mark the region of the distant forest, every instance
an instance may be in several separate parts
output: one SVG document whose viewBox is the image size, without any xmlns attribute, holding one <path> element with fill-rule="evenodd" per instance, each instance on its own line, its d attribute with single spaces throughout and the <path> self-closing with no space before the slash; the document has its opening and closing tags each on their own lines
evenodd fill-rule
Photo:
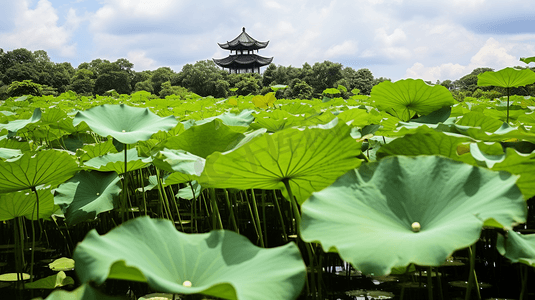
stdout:
<svg viewBox="0 0 535 300">
<path fill-rule="evenodd" d="M 366 68 L 356 70 L 338 63 L 326 61 L 312 65 L 306 63 L 301 67 L 283 66 L 272 64 L 267 67 L 262 74 L 231 74 L 221 69 L 211 60 L 198 61 L 194 64 L 186 64 L 180 72 L 175 72 L 168 67 L 162 67 L 152 71 L 147 70 L 139 72 L 133 70 L 134 65 L 126 59 L 122 58 L 112 62 L 101 59 L 95 59 L 90 62 L 84 62 L 75 68 L 68 62 L 58 63 L 52 62 L 46 51 L 42 50 L 32 51 L 22 48 L 6 52 L 0 48 L 0 100 L 25 94 L 38 95 L 58 95 L 69 90 L 81 95 L 103 95 L 107 92 L 113 90 L 120 94 L 128 94 L 138 91 L 147 91 L 162 98 L 174 94 L 179 95 L 190 91 L 202 96 L 212 96 L 218 98 L 225 98 L 232 95 L 265 94 L 273 90 L 269 86 L 280 84 L 289 87 L 278 92 L 277 97 L 291 99 L 295 98 L 304 99 L 320 98 L 325 89 L 343 85 L 349 92 L 342 92 L 342 97 L 349 97 L 352 91 L 364 95 L 369 95 L 373 86 L 388 79 L 383 77 L 375 78 L 370 70 Z M 494 71 L 490 68 L 479 68 L 455 81 L 450 80 L 438 81 L 430 84 L 440 84 L 449 89 L 457 100 L 461 101 L 466 97 L 495 99 L 506 93 L 499 88 L 477 87 L 477 75 L 486 71 Z M 511 93 L 527 96 L 535 96 L 535 84 L 515 89 Z"/>
</svg>

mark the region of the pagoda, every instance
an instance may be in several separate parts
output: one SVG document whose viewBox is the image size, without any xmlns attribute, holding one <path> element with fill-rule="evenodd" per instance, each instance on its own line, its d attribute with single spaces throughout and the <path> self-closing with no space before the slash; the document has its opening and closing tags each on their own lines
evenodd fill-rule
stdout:
<svg viewBox="0 0 535 300">
<path fill-rule="evenodd" d="M 260 68 L 271 63 L 274 57 L 269 58 L 254 54 L 254 50 L 258 53 L 259 48 L 260 49 L 266 48 L 269 42 L 259 42 L 245 32 L 245 27 L 243 27 L 241 34 L 231 41 L 227 41 L 226 43 L 217 43 L 221 48 L 226 50 L 230 50 L 230 54 L 228 57 L 220 59 L 212 59 L 216 64 L 224 69 L 227 68 L 230 73 L 260 73 Z"/>
</svg>

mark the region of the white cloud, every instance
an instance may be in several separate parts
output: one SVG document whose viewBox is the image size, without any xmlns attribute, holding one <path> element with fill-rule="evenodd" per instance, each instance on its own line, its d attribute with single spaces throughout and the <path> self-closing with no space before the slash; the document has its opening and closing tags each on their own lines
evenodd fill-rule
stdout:
<svg viewBox="0 0 535 300">
<path fill-rule="evenodd" d="M 325 52 L 326 57 L 331 58 L 335 57 L 351 55 L 355 55 L 358 51 L 358 47 L 357 42 L 351 40 L 347 40 L 342 43 L 331 47 Z"/>
<path fill-rule="evenodd" d="M 406 70 L 405 77 L 414 78 L 420 78 L 426 80 L 435 81 L 438 79 L 456 79 L 469 73 L 476 68 L 485 67 L 489 67 L 498 70 L 507 67 L 512 67 L 520 64 L 519 62 L 519 58 L 509 53 L 514 47 L 512 44 L 499 43 L 495 38 L 489 38 L 481 48 L 471 58 L 469 64 L 465 65 L 450 63 L 441 64 L 437 66 L 426 67 L 421 63 L 418 62 L 414 64 Z"/>
<path fill-rule="evenodd" d="M 470 65 L 475 68 L 480 67 L 491 66 L 495 68 L 504 68 L 504 67 L 517 65 L 519 59 L 512 55 L 506 52 L 512 49 L 512 45 L 503 45 L 493 38 L 489 38 L 486 42 L 484 46 L 471 58 Z"/>
<path fill-rule="evenodd" d="M 387 34 L 386 29 L 384 28 L 380 28 L 376 30 L 376 40 L 383 44 L 387 46 L 391 46 L 399 44 L 407 40 L 407 37 L 404 31 L 400 28 L 396 28 L 391 34 Z"/>
<path fill-rule="evenodd" d="M 146 56 L 146 52 L 142 50 L 137 50 L 135 51 L 131 51 L 127 53 L 127 57 L 126 57 L 130 62 L 134 64 L 135 69 L 139 71 L 146 70 L 150 70 L 157 69 L 156 62 L 155 60 Z"/>
<path fill-rule="evenodd" d="M 13 12 L 16 16 L 14 19 L 14 27 L 12 31 L 8 32 L 0 33 L 0 38 L 3 47 L 10 48 L 26 48 L 30 50 L 53 50 L 58 52 L 61 56 L 68 57 L 72 57 L 76 55 L 76 44 L 72 40 L 72 35 L 79 25 L 81 20 L 73 9 L 69 10 L 64 24 L 60 26 L 58 23 L 59 18 L 57 12 L 48 0 L 39 0 L 35 8 L 30 10 L 28 1 L 17 1 Z"/>
</svg>

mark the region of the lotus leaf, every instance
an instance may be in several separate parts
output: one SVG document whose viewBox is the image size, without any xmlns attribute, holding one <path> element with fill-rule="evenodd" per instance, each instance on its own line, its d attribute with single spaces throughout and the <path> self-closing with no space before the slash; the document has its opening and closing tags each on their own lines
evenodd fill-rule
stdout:
<svg viewBox="0 0 535 300">
<path fill-rule="evenodd" d="M 361 162 L 356 156 L 360 154 L 360 146 L 350 135 L 350 128 L 341 122 L 336 127 L 329 129 L 314 128 L 301 130 L 296 128 L 289 128 L 270 135 L 266 134 L 257 137 L 233 151 L 223 154 L 216 152 L 208 157 L 199 183 L 204 187 L 248 189 L 254 188 L 263 189 L 281 189 L 287 195 L 283 181 L 288 180 L 294 196 L 300 204 L 307 199 L 312 192 L 323 189 L 349 170 L 359 166 Z"/>
<path fill-rule="evenodd" d="M 0 221 L 9 220 L 18 217 L 24 217 L 31 219 L 37 220 L 36 207 L 36 201 L 35 192 L 29 190 L 20 191 L 0 194 Z M 37 191 L 39 198 L 39 218 L 47 218 L 55 212 L 57 208 L 54 204 L 54 198 L 51 189 L 38 189 Z"/>
<path fill-rule="evenodd" d="M 270 87 L 272 90 L 276 92 L 277 90 L 289 88 L 287 87 L 289 86 L 285 85 L 277 84 L 279 85 L 274 85 Z"/>
<path fill-rule="evenodd" d="M 167 171 L 180 173 L 173 178 L 173 183 L 181 183 L 197 180 L 204 168 L 205 163 L 205 159 L 182 150 L 174 150 L 164 149 L 153 161 L 154 165 L 159 168 Z M 184 181 L 177 182 L 177 178 L 182 178 Z"/>
<path fill-rule="evenodd" d="M 411 120 L 411 122 L 414 122 L 428 124 L 436 124 L 446 122 L 451 115 L 452 110 L 450 106 L 445 106 L 427 115 L 414 119 Z"/>
<path fill-rule="evenodd" d="M 115 172 L 122 175 L 125 171 L 124 151 L 120 151 L 122 152 L 109 154 L 93 158 L 89 160 L 84 163 L 84 167 L 89 169 L 96 170 L 103 172 Z M 150 158 L 139 157 L 135 148 L 127 150 L 127 171 L 137 170 L 145 167 L 151 162 Z"/>
<path fill-rule="evenodd" d="M 88 220 L 94 220 L 98 214 L 111 210 L 115 207 L 115 200 L 122 188 L 118 184 L 120 179 L 116 172 L 112 172 L 106 173 L 94 171 L 81 171 L 68 181 L 62 184 L 56 189 L 55 204 L 60 206 L 69 225 L 73 225 Z"/>
<path fill-rule="evenodd" d="M 96 157 L 105 155 L 109 153 L 117 153 L 117 150 L 113 144 L 113 141 L 110 139 L 105 142 L 100 142 L 102 143 L 84 145 L 84 146 L 76 151 L 77 155 L 80 159 L 80 160 L 84 162 L 91 159 Z"/>
<path fill-rule="evenodd" d="M 517 185 L 520 189 L 527 200 L 535 195 L 535 185 L 533 184 L 535 181 L 535 152 L 528 155 L 522 154 L 511 148 L 507 148 L 503 161 L 496 162 L 492 168 L 493 170 L 504 171 L 521 176 L 517 181 Z"/>
<path fill-rule="evenodd" d="M 126 297 L 114 297 L 105 295 L 89 285 L 85 284 L 70 292 L 63 290 L 57 290 L 52 292 L 45 300 L 126 300 Z"/>
<path fill-rule="evenodd" d="M 480 112 L 471 112 L 462 116 L 460 120 L 456 122 L 456 124 L 466 126 L 475 127 L 479 127 L 486 132 L 494 132 L 500 128 L 504 123 L 499 120 L 494 118 L 486 115 Z"/>
<path fill-rule="evenodd" d="M 217 116 L 212 117 L 196 122 L 196 125 L 201 125 L 213 121 L 214 119 L 218 119 L 222 121 L 224 125 L 231 126 L 237 126 L 248 127 L 251 122 L 253 122 L 254 118 L 252 114 L 255 110 L 246 109 L 237 114 L 229 113 L 227 112 Z"/>
<path fill-rule="evenodd" d="M 0 158 L 3 160 L 10 159 L 18 157 L 22 155 L 22 151 L 19 149 L 1 148 L 0 149 Z"/>
<path fill-rule="evenodd" d="M 426 126 L 422 126 L 413 131 L 409 132 L 402 137 L 394 140 L 387 144 L 382 146 L 377 152 L 377 160 L 387 156 L 398 155 L 414 156 L 421 155 L 438 155 L 461 161 L 468 163 L 475 164 L 475 162 L 469 154 L 460 155 L 459 148 L 465 143 L 472 141 L 469 137 L 459 137 L 451 136 L 441 132 L 431 129 Z"/>
<path fill-rule="evenodd" d="M 514 263 L 519 262 L 530 266 L 535 267 L 535 234 L 529 234 L 523 235 L 513 231 L 509 230 L 505 239 L 503 235 L 499 234 L 497 242 L 496 247 L 500 254 L 511 260 Z"/>
<path fill-rule="evenodd" d="M 218 119 L 217 119 L 205 124 L 193 126 L 176 137 L 170 137 L 164 146 L 170 149 L 183 150 L 204 158 L 216 151 L 222 152 L 232 149 L 239 141 L 245 137 L 244 134 L 235 131 Z"/>
<path fill-rule="evenodd" d="M 276 100 L 275 94 L 274 92 L 270 92 L 265 95 L 257 95 L 253 97 L 251 101 L 256 107 L 261 108 L 273 107 L 274 104 L 277 99 Z"/>
<path fill-rule="evenodd" d="M 51 263 L 49 263 L 49 268 L 54 271 L 66 271 L 74 269 L 75 265 L 75 261 L 72 259 L 64 257 L 55 260 Z"/>
<path fill-rule="evenodd" d="M 96 133 L 104 137 L 111 136 L 122 143 L 126 144 L 130 144 L 149 139 L 151 135 L 161 130 L 169 130 L 176 126 L 178 122 L 172 115 L 164 118 L 159 117 L 146 108 L 131 107 L 123 104 L 117 105 L 106 105 L 97 106 L 85 111 L 79 111 L 72 122 L 76 126 L 83 121 Z"/>
<path fill-rule="evenodd" d="M 472 245 L 479 239 L 483 224 L 511 228 L 515 222 L 525 222 L 527 208 L 521 193 L 514 183 L 518 177 L 504 172 L 496 172 L 435 156 L 420 156 L 414 157 L 395 156 L 362 166 L 357 170 L 350 171 L 324 190 L 314 193 L 302 206 L 302 225 L 300 230 L 303 240 L 310 242 L 319 241 L 326 251 L 336 249 L 342 258 L 363 272 L 378 275 L 388 274 L 393 267 L 405 266 L 411 263 L 427 266 L 439 266 L 456 250 Z"/>
<path fill-rule="evenodd" d="M 22 120 L 16 120 L 12 121 L 7 124 L 0 124 L 0 130 L 2 129 L 6 129 L 10 132 L 16 132 L 30 124 L 38 122 L 41 118 L 41 111 L 39 108 L 35 108 L 35 109 L 31 118 Z"/>
<path fill-rule="evenodd" d="M 495 86 L 507 88 L 524 86 L 535 83 L 535 73 L 529 69 L 517 69 L 510 67 L 503 69 L 496 72 L 492 71 L 485 72 L 478 75 L 478 79 L 477 86 Z"/>
<path fill-rule="evenodd" d="M 65 272 L 61 271 L 56 274 L 46 277 L 30 283 L 26 283 L 23 288 L 34 289 L 56 289 L 54 288 L 70 285 L 74 285 L 74 279 L 68 276 L 66 276 Z"/>
<path fill-rule="evenodd" d="M 394 83 L 389 81 L 385 81 L 373 87 L 371 93 L 371 97 L 379 109 L 390 113 L 404 121 L 410 120 L 415 114 L 426 115 L 440 109 L 445 106 L 452 106 L 455 102 L 449 90 L 441 85 L 430 86 L 420 79 L 416 80 L 412 79 L 398 80 Z"/>
<path fill-rule="evenodd" d="M 8 192 L 32 188 L 45 184 L 54 186 L 63 182 L 71 177 L 78 171 L 78 167 L 74 159 L 68 153 L 55 150 L 45 150 L 33 155 L 30 153 L 26 153 L 16 160 L 10 161 L 0 161 L 0 192 Z"/>
<path fill-rule="evenodd" d="M 82 282 L 94 281 L 99 285 L 108 278 L 147 282 L 150 287 L 159 292 L 189 294 L 199 293 L 227 299 L 296 299 L 304 284 L 306 271 L 297 246 L 293 243 L 274 248 L 265 249 L 252 245 L 248 239 L 234 232 L 222 230 L 201 234 L 187 234 L 177 231 L 171 221 L 161 219 L 157 220 L 146 217 L 140 217 L 129 221 L 101 236 L 94 230 L 90 231 L 86 237 L 77 247 L 74 253 L 77 274 Z"/>
<path fill-rule="evenodd" d="M 526 58 L 520 58 L 520 62 L 521 61 L 525 63 L 528 64 L 532 62 L 535 62 L 535 57 L 528 57 Z"/>
</svg>

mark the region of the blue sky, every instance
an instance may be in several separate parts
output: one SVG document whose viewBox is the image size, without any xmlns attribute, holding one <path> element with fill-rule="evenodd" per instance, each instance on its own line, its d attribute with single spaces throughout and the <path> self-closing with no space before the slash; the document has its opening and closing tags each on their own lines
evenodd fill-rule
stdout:
<svg viewBox="0 0 535 300">
<path fill-rule="evenodd" d="M 510 66 L 523 65 L 518 58 L 535 56 L 535 4 L 530 0 L 411 0 L 334 0 L 330 1 L 312 0 L 281 1 L 277 0 L 247 1 L 228 0 L 208 1 L 170 0 L 0 0 L 0 47 L 7 51 L 19 48 L 46 51 L 54 62 L 70 62 L 74 67 L 97 58 L 113 61 L 123 57 L 134 63 L 134 70 L 152 70 L 166 65 L 178 72 L 185 64 L 207 59 L 224 57 L 229 53 L 220 49 L 217 44 L 235 38 L 245 26 L 247 32 L 260 41 L 270 40 L 269 46 L 258 54 L 274 58 L 273 64 L 299 67 L 306 62 L 311 64 L 327 60 L 341 63 L 354 69 L 369 68 L 376 77 L 386 77 L 396 80 L 409 77 L 435 81 L 449 79 L 455 80 L 479 67 L 499 69 Z"/>
</svg>

